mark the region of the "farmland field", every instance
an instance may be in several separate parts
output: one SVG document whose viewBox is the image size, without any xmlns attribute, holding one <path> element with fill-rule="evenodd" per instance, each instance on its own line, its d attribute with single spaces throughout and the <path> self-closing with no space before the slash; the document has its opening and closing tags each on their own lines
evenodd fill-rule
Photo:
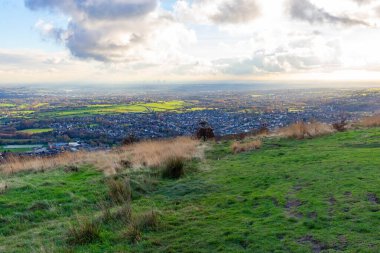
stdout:
<svg viewBox="0 0 380 253">
<path fill-rule="evenodd" d="M 47 103 L 41 103 L 33 105 L 21 104 L 23 105 L 5 104 L 0 104 L 0 107 L 6 108 L 6 111 L 2 112 L 16 118 L 45 118 L 80 117 L 94 115 L 116 114 L 129 113 L 167 112 L 180 112 L 186 110 L 193 110 L 190 108 L 184 108 L 192 105 L 183 101 L 174 100 L 172 101 L 163 101 L 147 103 L 114 104 L 92 104 L 75 106 L 77 105 L 70 105 L 66 107 L 60 106 L 59 107 L 51 106 Z"/>
<path fill-rule="evenodd" d="M 46 128 L 42 129 L 28 129 L 17 131 L 19 133 L 29 134 L 30 135 L 44 133 L 51 132 L 54 130 L 51 128 Z"/>
</svg>

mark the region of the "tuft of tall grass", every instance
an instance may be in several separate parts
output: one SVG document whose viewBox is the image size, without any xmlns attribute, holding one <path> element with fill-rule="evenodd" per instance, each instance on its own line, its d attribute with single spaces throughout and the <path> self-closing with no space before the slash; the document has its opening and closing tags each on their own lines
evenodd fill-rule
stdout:
<svg viewBox="0 0 380 253">
<path fill-rule="evenodd" d="M 169 159 L 173 157 L 182 157 L 188 159 L 197 156 L 199 141 L 195 140 L 188 137 L 179 137 L 174 139 L 153 141 L 148 141 L 142 142 L 128 146 L 124 147 L 124 150 L 129 151 L 131 155 L 132 163 L 136 165 L 141 165 L 149 167 L 159 167 L 164 165 L 167 161 Z"/>
<path fill-rule="evenodd" d="M 177 179 L 184 175 L 184 171 L 185 159 L 181 157 L 170 157 L 166 162 L 163 169 L 162 173 L 162 177 L 165 178 L 173 179 Z"/>
<path fill-rule="evenodd" d="M 109 179 L 107 182 L 109 196 L 112 202 L 116 204 L 120 204 L 129 203 L 131 202 L 131 188 L 129 180 L 125 179 Z"/>
<path fill-rule="evenodd" d="M 67 242 L 70 244 L 77 245 L 81 245 L 89 243 L 96 241 L 100 239 L 100 225 L 97 221 L 92 221 L 85 217 L 81 217 L 83 218 L 78 218 L 76 223 L 71 225 L 67 233 Z"/>
<path fill-rule="evenodd" d="M 327 124 L 319 122 L 312 122 L 308 123 L 302 122 L 298 122 L 286 127 L 278 129 L 276 133 L 281 137 L 299 139 L 309 138 L 313 138 L 319 136 L 330 134 L 334 132 L 334 131 L 333 127 Z"/>
<path fill-rule="evenodd" d="M 149 211 L 142 213 L 133 220 L 134 227 L 135 226 L 137 226 L 140 230 L 144 231 L 157 230 L 159 227 L 159 213 L 153 210 L 152 210 L 150 211 Z"/>
<path fill-rule="evenodd" d="M 260 149 L 262 145 L 262 141 L 260 140 L 253 140 L 248 142 L 242 143 L 238 142 L 234 142 L 231 146 L 232 153 L 236 154 L 239 153 L 246 152 L 258 149 Z"/>
<path fill-rule="evenodd" d="M 115 211 L 112 216 L 115 221 L 121 222 L 124 224 L 128 224 L 131 222 L 132 218 L 132 209 L 130 204 L 126 203 L 127 204 L 124 204 Z"/>
<path fill-rule="evenodd" d="M 156 211 L 152 210 L 141 214 L 134 218 L 131 223 L 128 227 L 125 236 L 131 243 L 136 243 L 142 240 L 142 231 L 149 231 L 156 230 L 158 229 L 160 224 L 159 219 L 159 215 Z"/>
<path fill-rule="evenodd" d="M 368 117 L 366 117 L 359 121 L 359 125 L 365 127 L 380 127 L 380 114 L 375 114 L 375 115 Z"/>
<path fill-rule="evenodd" d="M 8 188 L 8 185 L 6 183 L 2 182 L 0 182 L 0 194 L 4 193 Z"/>
<path fill-rule="evenodd" d="M 137 243 L 142 240 L 142 233 L 140 229 L 136 226 L 132 224 L 132 225 L 129 226 L 125 234 L 124 234 L 127 239 L 129 242 L 134 244 Z"/>
</svg>

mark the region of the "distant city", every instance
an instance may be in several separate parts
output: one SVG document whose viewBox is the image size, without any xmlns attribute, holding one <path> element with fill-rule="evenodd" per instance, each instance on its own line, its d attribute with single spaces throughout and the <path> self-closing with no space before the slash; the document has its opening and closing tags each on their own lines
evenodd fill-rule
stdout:
<svg viewBox="0 0 380 253">
<path fill-rule="evenodd" d="M 141 92 L 137 89 L 125 90 L 109 89 L 107 93 L 94 89 L 88 91 L 74 90 L 59 91 L 45 88 L 24 88 L 0 89 L 0 153 L 15 153 L 33 155 L 50 155 L 70 151 L 107 149 L 122 144 L 125 139 L 131 137 L 140 140 L 194 135 L 200 121 L 207 121 L 214 130 L 215 136 L 222 136 L 253 131 L 258 129 L 264 125 L 270 129 L 281 127 L 297 121 L 310 121 L 315 120 L 332 124 L 343 119 L 350 121 L 380 111 L 380 89 L 373 88 L 363 89 L 296 89 L 268 90 L 252 86 L 238 85 L 220 86 L 215 90 L 210 86 L 186 86 L 186 92 L 181 92 L 181 86 L 147 92 Z"/>
</svg>

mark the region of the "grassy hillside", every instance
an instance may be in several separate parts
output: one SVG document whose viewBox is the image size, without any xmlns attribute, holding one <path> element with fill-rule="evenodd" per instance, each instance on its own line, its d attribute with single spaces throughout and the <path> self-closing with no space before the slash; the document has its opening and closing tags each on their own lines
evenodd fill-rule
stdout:
<svg viewBox="0 0 380 253">
<path fill-rule="evenodd" d="M 189 162 L 186 166 L 187 174 L 179 180 L 163 179 L 152 170 L 132 171 L 121 171 L 119 175 L 106 177 L 89 166 L 63 168 L 47 172 L 25 173 L 3 176 L 0 182 L 0 252 L 380 252 L 380 128 L 367 130 L 358 130 L 307 140 L 265 139 L 262 149 L 236 155 L 231 153 L 229 142 L 214 145 L 207 151 L 205 160 Z M 107 182 L 112 178 L 120 179 L 127 176 L 130 180 L 132 191 L 131 217 L 140 225 L 133 226 L 119 215 L 124 206 L 111 204 Z M 84 217 L 95 225 L 93 236 L 84 242 L 72 241 L 72 226 L 80 228 L 89 223 Z M 5 183 L 10 186 L 6 189 L 2 187 Z M 106 219 L 105 205 L 109 212 Z M 153 218 L 148 213 L 158 214 Z"/>
</svg>

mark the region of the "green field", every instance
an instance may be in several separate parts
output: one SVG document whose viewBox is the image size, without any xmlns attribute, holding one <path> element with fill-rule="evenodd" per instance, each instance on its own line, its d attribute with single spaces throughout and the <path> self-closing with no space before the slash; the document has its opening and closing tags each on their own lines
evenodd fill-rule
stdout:
<svg viewBox="0 0 380 253">
<path fill-rule="evenodd" d="M 106 177 L 89 166 L 83 166 L 77 171 L 58 170 L 41 173 L 24 173 L 8 176 L 3 175 L 0 182 L 10 185 L 0 196 L 0 252 L 261 252 L 380 252 L 380 129 L 357 130 L 309 140 L 266 139 L 261 150 L 235 155 L 230 153 L 230 143 L 212 144 L 204 160 L 191 162 L 188 166 L 193 169 L 184 177 L 178 180 L 161 179 L 148 171 L 128 173 L 132 187 L 132 215 L 155 209 L 159 214 L 159 226 L 153 229 L 148 226 L 142 229 L 137 243 L 131 242 L 129 234 L 133 234 L 128 225 L 118 220 L 103 221 L 99 203 L 107 199 Z M 82 216 L 94 218 L 99 227 L 99 236 L 90 242 L 74 243 L 69 240 L 70 225 Z M 125 177 L 125 172 L 121 171 L 117 178 Z"/>
<path fill-rule="evenodd" d="M 7 103 L 0 103 L 0 108 L 14 107 L 17 106 L 15 104 Z"/>
<path fill-rule="evenodd" d="M 5 148 L 0 146 L 0 152 L 4 152 L 19 153 L 28 152 L 34 150 L 31 148 Z"/>
<path fill-rule="evenodd" d="M 49 112 L 45 112 L 39 113 L 40 116 L 45 117 L 68 117 L 94 115 L 114 114 L 127 113 L 139 113 L 156 112 L 179 111 L 183 109 L 186 104 L 184 101 L 169 101 L 167 102 L 145 103 L 140 103 L 120 105 L 108 105 L 104 104 L 94 105 L 89 105 L 83 108 L 74 109 L 66 110 L 56 110 Z"/>
<path fill-rule="evenodd" d="M 20 105 L 0 103 L 0 108 L 2 107 L 7 109 L 7 114 L 10 114 L 14 118 L 22 118 L 26 119 L 39 118 L 45 118 L 76 117 L 80 117 L 92 115 L 104 115 L 109 114 L 132 113 L 164 112 L 180 112 L 190 110 L 191 104 L 185 102 L 185 101 L 174 100 L 172 101 L 166 101 L 147 103 L 117 104 L 94 104 L 78 107 L 73 106 L 68 109 L 63 109 L 59 107 L 50 106 L 48 103 L 40 103 L 32 105 L 24 104 Z M 194 110 L 203 110 L 203 108 L 197 108 Z M 28 111 L 27 108 L 31 108 Z"/>
<path fill-rule="evenodd" d="M 29 134 L 30 135 L 44 133 L 52 132 L 54 130 L 51 128 L 46 128 L 42 129 L 28 129 L 17 131 L 17 133 Z"/>
</svg>

